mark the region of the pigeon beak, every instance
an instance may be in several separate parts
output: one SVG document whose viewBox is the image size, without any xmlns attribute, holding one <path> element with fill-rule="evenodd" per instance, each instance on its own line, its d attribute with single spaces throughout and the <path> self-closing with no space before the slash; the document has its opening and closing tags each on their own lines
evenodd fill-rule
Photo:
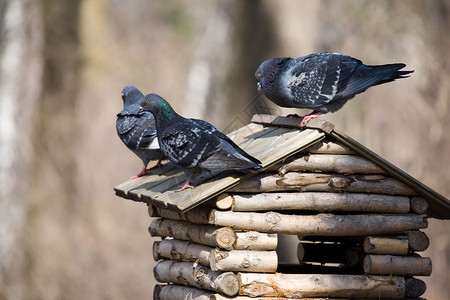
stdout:
<svg viewBox="0 0 450 300">
<path fill-rule="evenodd" d="M 143 112 L 143 108 L 142 105 L 139 109 L 139 112 Z"/>
<path fill-rule="evenodd" d="M 261 83 L 259 82 L 257 82 L 257 88 L 258 92 L 260 92 L 262 88 Z"/>
</svg>

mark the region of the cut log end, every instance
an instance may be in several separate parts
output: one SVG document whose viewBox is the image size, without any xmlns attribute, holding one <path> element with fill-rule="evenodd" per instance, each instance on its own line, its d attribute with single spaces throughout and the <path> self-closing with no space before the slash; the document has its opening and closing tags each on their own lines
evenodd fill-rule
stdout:
<svg viewBox="0 0 450 300">
<path fill-rule="evenodd" d="M 232 206 L 234 202 L 233 200 L 233 196 L 226 193 L 222 193 L 224 194 L 219 195 L 216 200 L 216 204 L 217 208 L 225 210 L 228 209 L 232 208 Z"/>
<path fill-rule="evenodd" d="M 410 201 L 411 203 L 411 208 L 412 212 L 414 212 L 418 214 L 424 214 L 427 212 L 428 208 L 428 203 L 424 198 L 420 197 L 412 197 Z"/>
<path fill-rule="evenodd" d="M 430 241 L 428 237 L 424 232 L 417 230 L 412 230 L 407 233 L 409 244 L 409 246 L 411 251 L 418 251 L 416 252 L 424 251 L 429 247 Z"/>
<path fill-rule="evenodd" d="M 419 279 L 413 278 L 407 278 L 405 283 L 406 287 L 406 296 L 409 297 L 414 298 L 422 296 L 425 293 L 426 289 L 426 283 L 423 281 Z"/>
<path fill-rule="evenodd" d="M 232 247 L 236 240 L 236 236 L 234 231 L 231 228 L 225 227 L 216 230 L 214 233 L 215 238 L 217 242 L 218 246 L 224 249 L 232 249 Z"/>
<path fill-rule="evenodd" d="M 153 218 L 154 217 L 160 217 L 156 210 L 156 209 L 157 208 L 152 205 L 148 205 L 148 213 L 149 217 Z"/>
</svg>

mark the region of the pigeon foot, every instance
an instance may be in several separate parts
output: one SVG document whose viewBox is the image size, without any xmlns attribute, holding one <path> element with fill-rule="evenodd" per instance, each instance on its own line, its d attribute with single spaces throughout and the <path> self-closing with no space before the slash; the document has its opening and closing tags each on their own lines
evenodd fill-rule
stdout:
<svg viewBox="0 0 450 300">
<path fill-rule="evenodd" d="M 179 192 L 189 188 L 194 188 L 191 184 L 190 186 L 190 182 L 188 179 L 185 184 L 176 191 L 174 192 Z"/>
<path fill-rule="evenodd" d="M 154 167 L 153 167 L 149 169 L 145 168 L 147 167 L 145 165 L 144 168 L 136 175 L 131 178 L 131 179 L 135 179 L 149 174 L 151 173 L 151 169 L 156 168 Z"/>
<path fill-rule="evenodd" d="M 300 127 L 304 127 L 311 119 L 317 119 L 317 117 L 321 114 L 319 113 L 313 113 L 309 114 L 303 117 L 303 118 L 300 124 Z"/>
<path fill-rule="evenodd" d="M 150 168 L 147 168 L 147 166 L 143 166 L 145 167 L 141 170 L 141 172 L 137 174 L 138 175 L 132 177 L 131 179 L 135 179 L 149 174 L 151 173 L 151 170 L 159 168 L 162 166 L 162 163 L 161 163 L 163 159 L 159 159 L 156 165 Z"/>
</svg>

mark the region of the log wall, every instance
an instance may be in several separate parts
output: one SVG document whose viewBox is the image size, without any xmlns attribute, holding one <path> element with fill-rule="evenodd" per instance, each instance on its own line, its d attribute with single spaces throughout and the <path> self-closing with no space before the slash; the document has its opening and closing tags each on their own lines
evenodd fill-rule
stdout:
<svg viewBox="0 0 450 300">
<path fill-rule="evenodd" d="M 424 282 L 411 276 L 429 276 L 432 270 L 431 260 L 416 253 L 425 250 L 429 247 L 428 237 L 420 230 L 427 227 L 427 201 L 419 196 L 409 187 L 392 177 L 384 170 L 375 164 L 357 155 L 345 146 L 329 141 L 323 141 L 245 181 L 201 205 L 182 213 L 149 205 L 149 215 L 155 218 L 149 228 L 150 234 L 164 239 L 153 244 L 153 258 L 158 262 L 154 269 L 154 276 L 160 284 L 155 287 L 154 299 L 216 299 L 220 300 L 281 299 L 301 298 L 316 299 L 417 299 L 427 290 Z M 287 264 L 279 261 L 276 251 L 279 232 L 298 236 L 297 254 L 298 264 Z"/>
</svg>

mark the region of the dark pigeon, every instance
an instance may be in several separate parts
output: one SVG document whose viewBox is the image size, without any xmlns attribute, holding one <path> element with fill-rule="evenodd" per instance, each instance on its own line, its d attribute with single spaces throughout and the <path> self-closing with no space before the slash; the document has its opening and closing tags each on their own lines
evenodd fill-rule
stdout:
<svg viewBox="0 0 450 300">
<path fill-rule="evenodd" d="M 348 100 L 372 86 L 381 84 L 405 77 L 414 71 L 398 71 L 407 65 L 401 63 L 369 66 L 364 64 L 359 60 L 342 54 L 323 52 L 296 58 L 285 57 L 271 59 L 263 62 L 255 73 L 258 89 L 262 89 L 265 95 L 276 104 L 283 107 L 288 107 L 312 109 L 312 113 L 304 117 L 300 125 L 304 126 L 311 118 L 317 118 L 318 115 L 339 110 Z"/>
<path fill-rule="evenodd" d="M 124 107 L 122 111 L 117 114 L 116 129 L 119 136 L 123 143 L 142 160 L 144 166 L 140 173 L 133 177 L 134 178 L 140 177 L 150 173 L 151 168 L 147 169 L 148 163 L 153 160 L 158 160 L 158 161 L 154 168 L 159 167 L 164 156 L 160 150 L 157 140 L 155 121 L 152 114 L 144 111 L 140 111 L 140 103 L 144 95 L 135 87 L 131 85 L 127 85 L 122 91 L 122 96 Z"/>
<path fill-rule="evenodd" d="M 187 181 L 178 191 L 194 187 L 189 183 L 194 175 L 204 170 L 237 170 L 248 173 L 253 173 L 262 170 L 261 162 L 248 154 L 238 146 L 229 138 L 209 123 L 205 121 L 196 119 L 187 119 L 177 114 L 172 108 L 169 103 L 157 94 L 149 94 L 144 97 L 141 104 L 143 111 L 147 111 L 153 114 L 155 118 L 159 144 L 162 151 L 167 158 L 169 160 L 184 171 L 188 177 Z"/>
</svg>

